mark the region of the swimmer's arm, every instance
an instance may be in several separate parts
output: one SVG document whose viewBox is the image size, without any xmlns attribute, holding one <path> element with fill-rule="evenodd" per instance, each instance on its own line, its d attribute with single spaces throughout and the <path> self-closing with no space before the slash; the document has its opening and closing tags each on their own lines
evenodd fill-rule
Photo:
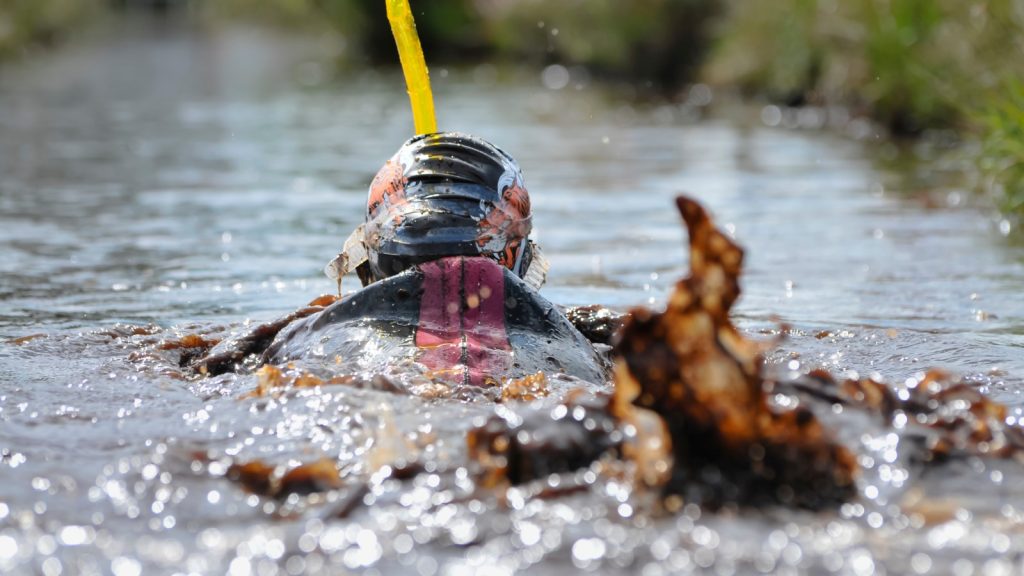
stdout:
<svg viewBox="0 0 1024 576">
<path fill-rule="evenodd" d="M 589 305 L 563 308 L 563 312 L 567 318 L 580 333 L 590 341 L 594 343 L 611 345 L 614 336 L 624 323 L 629 314 L 614 311 L 599 305 Z"/>
<path fill-rule="evenodd" d="M 247 333 L 227 341 L 213 349 L 210 353 L 189 363 L 189 368 L 199 374 L 214 376 L 234 371 L 249 355 L 262 355 L 273 341 L 279 332 L 296 320 L 318 313 L 337 300 L 336 296 L 323 296 L 314 300 L 307 306 L 273 321 L 259 325 Z"/>
</svg>

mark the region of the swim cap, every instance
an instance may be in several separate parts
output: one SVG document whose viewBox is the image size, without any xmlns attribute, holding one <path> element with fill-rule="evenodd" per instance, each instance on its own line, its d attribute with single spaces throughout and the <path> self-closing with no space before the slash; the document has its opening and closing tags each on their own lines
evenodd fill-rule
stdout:
<svg viewBox="0 0 1024 576">
<path fill-rule="evenodd" d="M 446 132 L 418 136 L 407 141 L 379 171 L 370 185 L 365 224 L 350 237 L 342 254 L 325 269 L 328 276 L 337 279 L 346 271 L 357 268 L 360 260 L 366 259 L 360 274 L 364 284 L 392 276 L 414 265 L 446 256 L 481 255 L 493 258 L 516 274 L 538 287 L 543 283 L 548 266 L 528 237 L 532 228 L 531 203 L 520 168 L 511 156 L 484 140 L 467 134 Z M 528 274 L 535 259 L 538 265 Z"/>
<path fill-rule="evenodd" d="M 415 264 L 445 256 L 476 255 L 491 256 L 520 276 L 529 262 L 523 262 L 529 250 L 526 240 L 532 228 L 530 201 L 519 167 L 509 155 L 480 138 L 458 133 L 437 133 L 415 137 L 404 144 L 377 174 L 370 186 L 367 208 L 365 235 L 370 269 L 375 279 L 389 277 Z"/>
</svg>

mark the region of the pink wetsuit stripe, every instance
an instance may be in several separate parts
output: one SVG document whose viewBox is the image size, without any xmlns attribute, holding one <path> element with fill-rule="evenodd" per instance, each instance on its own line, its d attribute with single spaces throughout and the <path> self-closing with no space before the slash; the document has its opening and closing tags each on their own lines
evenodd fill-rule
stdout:
<svg viewBox="0 0 1024 576">
<path fill-rule="evenodd" d="M 424 349 L 419 361 L 430 369 L 448 373 L 450 379 L 480 385 L 487 376 L 498 377 L 511 367 L 510 345 L 504 319 L 504 275 L 502 267 L 493 261 L 482 258 L 451 257 L 421 265 L 420 269 L 424 276 L 417 331 L 415 337 L 417 347 Z"/>
<path fill-rule="evenodd" d="M 458 271 L 453 271 L 447 262 L 431 262 L 420 266 L 424 276 L 418 327 L 415 338 L 416 346 L 425 349 L 419 361 L 432 370 L 442 370 L 455 369 L 460 365 L 462 353 L 461 346 L 461 306 L 458 286 L 460 278 Z"/>
<path fill-rule="evenodd" d="M 510 358 L 507 352 L 510 348 L 504 320 L 504 276 L 502 268 L 492 261 L 481 258 L 465 258 L 464 263 L 464 281 L 467 303 L 463 324 L 466 336 L 467 353 L 471 384 L 482 385 L 486 376 L 496 377 L 507 371 Z M 468 306 L 471 297 L 475 306 Z"/>
<path fill-rule="evenodd" d="M 430 262 L 421 266 L 421 270 L 424 275 L 423 284 L 423 293 L 421 299 L 419 315 L 419 322 L 416 334 L 416 346 L 421 347 L 437 345 L 446 340 L 445 319 L 445 311 L 442 268 L 435 262 Z"/>
</svg>

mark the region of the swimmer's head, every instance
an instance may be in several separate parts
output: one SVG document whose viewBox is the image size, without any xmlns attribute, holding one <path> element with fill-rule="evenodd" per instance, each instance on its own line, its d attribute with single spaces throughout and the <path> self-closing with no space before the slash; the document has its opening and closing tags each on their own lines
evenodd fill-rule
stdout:
<svg viewBox="0 0 1024 576">
<path fill-rule="evenodd" d="M 380 170 L 370 185 L 364 234 L 370 280 L 387 278 L 417 264 L 446 256 L 479 255 L 493 258 L 519 276 L 525 275 L 533 257 L 533 245 L 528 239 L 532 227 L 530 199 L 519 166 L 510 155 L 480 138 L 460 133 L 437 133 L 416 137 L 406 142 Z"/>
</svg>

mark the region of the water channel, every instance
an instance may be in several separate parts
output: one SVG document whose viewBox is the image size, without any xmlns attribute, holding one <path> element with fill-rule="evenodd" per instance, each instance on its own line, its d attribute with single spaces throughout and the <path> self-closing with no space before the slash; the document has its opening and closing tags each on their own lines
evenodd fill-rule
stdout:
<svg viewBox="0 0 1024 576">
<path fill-rule="evenodd" d="M 643 575 L 706 570 L 717 574 L 790 572 L 1011 574 L 1022 569 L 1024 497 L 1017 463 L 974 459 L 955 461 L 880 488 L 865 481 L 862 501 L 820 514 L 782 509 L 713 512 L 689 505 L 678 515 L 623 514 L 614 493 L 590 493 L 502 508 L 493 502 L 458 501 L 464 478 L 426 473 L 339 521 L 324 513 L 336 502 L 282 512 L 221 477 L 222 459 L 304 462 L 328 455 L 353 477 L 368 474 L 368 454 L 389 442 L 412 446 L 440 469 L 465 462 L 465 430 L 494 408 L 486 403 L 433 400 L 337 387 L 306 390 L 269 403 L 237 400 L 254 385 L 252 375 L 186 380 L 128 359 L 155 332 L 157 337 L 234 330 L 279 316 L 334 288 L 320 270 L 363 216 L 367 185 L 377 169 L 411 133 L 402 81 L 395 72 L 357 69 L 334 73 L 324 44 L 257 29 L 201 27 L 160 21 L 126 24 L 0 71 L 0 543 L 0 572 L 56 574 L 224 573 L 241 574 L 366 573 L 559 573 L 567 567 Z M 686 104 L 635 104 L 577 74 L 561 89 L 546 87 L 540 75 L 485 67 L 433 71 L 441 127 L 477 133 L 509 151 L 523 166 L 534 205 L 535 235 L 553 264 L 544 296 L 563 305 L 660 306 L 686 268 L 685 235 L 671 202 L 682 191 L 702 201 L 748 251 L 743 294 L 734 318 L 742 329 L 768 338 L 782 321 L 792 327 L 771 360 L 903 379 L 934 365 L 958 372 L 1010 406 L 1024 405 L 1024 257 L 1010 227 L 967 190 L 955 154 L 926 145 L 905 151 L 875 136 L 868 125 L 840 131 L 764 125 L 755 113 L 724 114 L 707 88 L 697 87 Z M 911 501 L 949 514 L 924 523 L 906 520 Z M 824 118 L 807 112 L 796 119 L 814 125 Z M 208 467 L 195 464 L 196 452 L 213 458 Z"/>
</svg>

